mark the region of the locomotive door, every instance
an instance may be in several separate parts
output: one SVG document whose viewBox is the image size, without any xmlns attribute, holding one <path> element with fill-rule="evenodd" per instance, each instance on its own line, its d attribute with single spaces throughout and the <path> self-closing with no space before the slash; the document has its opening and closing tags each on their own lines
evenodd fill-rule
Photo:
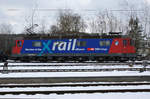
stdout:
<svg viewBox="0 0 150 99">
<path fill-rule="evenodd" d="M 123 39 L 123 53 L 128 53 L 129 40 L 127 39 Z"/>
</svg>

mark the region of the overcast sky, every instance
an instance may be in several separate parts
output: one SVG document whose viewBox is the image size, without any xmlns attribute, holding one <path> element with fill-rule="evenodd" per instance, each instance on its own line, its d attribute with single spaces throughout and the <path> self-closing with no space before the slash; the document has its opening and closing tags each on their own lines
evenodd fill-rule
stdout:
<svg viewBox="0 0 150 99">
<path fill-rule="evenodd" d="M 48 26 L 55 23 L 56 18 L 59 10 L 57 9 L 72 9 L 75 11 L 73 12 L 78 12 L 79 14 L 87 16 L 91 16 L 95 14 L 97 12 L 93 11 L 84 11 L 87 10 L 96 10 L 96 11 L 100 10 L 104 10 L 106 9 L 111 10 L 115 10 L 120 9 L 120 3 L 125 0 L 0 0 L 0 24 L 3 23 L 11 24 L 13 26 L 13 30 L 17 33 L 18 33 L 22 32 L 24 27 L 27 23 L 27 21 L 30 21 L 29 17 L 33 14 L 30 13 L 33 13 L 32 8 L 39 9 L 39 10 L 35 12 L 35 20 L 34 18 L 35 23 L 39 24 L 41 21 L 45 21 L 45 22 L 47 25 Z M 132 3 L 139 3 L 144 0 L 126 0 Z M 146 0 L 148 4 L 149 2 L 150 4 L 150 0 Z"/>
</svg>

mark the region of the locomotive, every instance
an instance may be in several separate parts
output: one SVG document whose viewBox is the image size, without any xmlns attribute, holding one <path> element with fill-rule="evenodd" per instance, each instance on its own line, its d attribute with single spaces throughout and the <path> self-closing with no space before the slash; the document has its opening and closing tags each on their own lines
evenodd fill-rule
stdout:
<svg viewBox="0 0 150 99">
<path fill-rule="evenodd" d="M 135 60 L 136 58 L 136 49 L 133 42 L 131 38 L 127 36 L 117 35 L 93 36 L 91 36 L 87 35 L 89 36 L 71 37 L 73 36 L 69 37 L 70 36 L 65 37 L 61 36 L 62 37 L 40 38 L 25 38 L 20 40 L 16 40 L 12 50 L 11 58 L 15 59 L 13 60 L 29 61 L 33 60 L 38 61 L 45 61 L 43 62 L 50 61 L 59 61 L 63 62 L 68 61 L 81 61 L 79 62 L 86 61 L 99 61 L 97 62 L 106 61 L 120 61 Z"/>
</svg>

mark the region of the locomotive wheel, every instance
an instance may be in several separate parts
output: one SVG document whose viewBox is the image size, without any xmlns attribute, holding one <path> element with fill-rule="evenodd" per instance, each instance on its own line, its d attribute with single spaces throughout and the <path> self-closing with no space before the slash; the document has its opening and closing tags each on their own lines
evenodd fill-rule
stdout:
<svg viewBox="0 0 150 99">
<path fill-rule="evenodd" d="M 29 58 L 27 57 L 23 57 L 19 60 L 22 62 L 30 62 Z"/>
<path fill-rule="evenodd" d="M 77 62 L 83 62 L 83 58 L 81 57 L 80 56 L 77 60 L 79 61 Z"/>
</svg>

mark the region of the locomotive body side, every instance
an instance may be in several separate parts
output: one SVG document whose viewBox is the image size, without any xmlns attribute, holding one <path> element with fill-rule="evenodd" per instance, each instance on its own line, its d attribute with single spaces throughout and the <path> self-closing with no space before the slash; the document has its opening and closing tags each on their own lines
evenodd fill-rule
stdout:
<svg viewBox="0 0 150 99">
<path fill-rule="evenodd" d="M 21 59 L 38 60 L 55 60 L 59 61 L 72 60 L 82 61 L 91 60 L 101 61 L 106 60 L 121 60 L 119 59 L 125 60 L 132 59 L 136 57 L 135 52 L 136 54 L 134 46 L 131 44 L 131 40 L 128 38 L 120 38 L 102 39 L 95 39 L 89 38 L 91 39 L 57 39 L 39 40 L 16 40 L 16 46 L 14 46 L 12 52 L 12 56 L 17 59 Z"/>
</svg>

